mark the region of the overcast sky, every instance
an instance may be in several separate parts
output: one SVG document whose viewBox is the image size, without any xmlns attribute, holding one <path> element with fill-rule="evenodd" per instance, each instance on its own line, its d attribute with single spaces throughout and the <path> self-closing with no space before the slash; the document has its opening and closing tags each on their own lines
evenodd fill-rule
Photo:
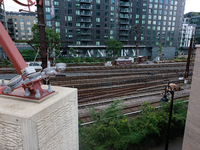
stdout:
<svg viewBox="0 0 200 150">
<path fill-rule="evenodd" d="M 200 12 L 200 0 L 186 0 L 185 11 L 184 13 L 187 13 L 192 11 L 196 12 Z M 14 2 L 12 1 L 14 0 L 4 0 L 5 6 L 6 11 L 19 11 L 19 9 L 23 9 L 28 10 L 28 8 L 23 6 L 21 6 L 17 4 Z M 20 2 L 27 3 L 27 0 L 19 0 Z M 30 10 L 35 11 L 35 6 L 34 6 L 30 8 L 32 9 Z M 32 0 L 33 2 L 36 0 Z"/>
</svg>

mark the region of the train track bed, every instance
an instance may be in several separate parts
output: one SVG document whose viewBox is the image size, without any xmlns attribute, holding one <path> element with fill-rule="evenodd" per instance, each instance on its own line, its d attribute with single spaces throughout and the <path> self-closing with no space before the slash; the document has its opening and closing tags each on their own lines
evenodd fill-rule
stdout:
<svg viewBox="0 0 200 150">
<path fill-rule="evenodd" d="M 160 105 L 160 99 L 161 99 L 163 95 L 162 94 L 163 90 L 161 91 L 155 92 L 153 96 L 153 93 L 147 93 L 143 94 L 145 95 L 141 95 L 130 97 L 121 97 L 114 99 L 117 100 L 124 100 L 124 106 L 125 104 L 124 110 L 124 114 L 134 114 L 133 112 L 140 110 L 141 104 L 143 104 L 144 101 L 147 101 L 151 103 L 155 107 Z M 79 107 L 79 119 L 82 123 L 91 122 L 92 120 L 89 115 L 89 106 L 84 109 L 80 109 Z M 183 86 L 184 90 L 180 91 L 176 91 L 174 95 L 175 100 L 176 99 L 185 98 L 183 97 L 188 97 L 190 93 L 190 85 L 187 85 Z M 101 109 L 104 109 L 108 107 L 109 105 L 109 103 L 105 104 L 107 105 L 92 105 L 90 106 L 94 106 L 95 110 L 98 111 Z M 168 96 L 171 98 L 171 95 Z"/>
</svg>

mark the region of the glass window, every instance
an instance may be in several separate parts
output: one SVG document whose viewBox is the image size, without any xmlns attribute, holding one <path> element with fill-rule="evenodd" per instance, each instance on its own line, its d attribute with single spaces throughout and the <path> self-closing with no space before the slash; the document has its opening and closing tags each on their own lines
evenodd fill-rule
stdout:
<svg viewBox="0 0 200 150">
<path fill-rule="evenodd" d="M 56 28 L 56 33 L 60 33 L 60 28 Z"/>
<path fill-rule="evenodd" d="M 46 6 L 50 6 L 50 1 L 49 0 L 45 0 L 45 4 Z"/>
<path fill-rule="evenodd" d="M 151 19 L 152 17 L 152 15 L 148 15 L 148 19 Z"/>
<path fill-rule="evenodd" d="M 57 27 L 60 26 L 60 22 L 55 22 L 55 26 Z"/>
<path fill-rule="evenodd" d="M 80 23 L 76 23 L 76 26 L 79 27 L 80 27 Z"/>
<path fill-rule="evenodd" d="M 139 14 L 136 14 L 136 18 L 139 18 Z"/>
<path fill-rule="evenodd" d="M 95 0 L 97 1 L 95 2 L 100 4 L 100 0 Z"/>
<path fill-rule="evenodd" d="M 145 20 L 142 20 L 142 24 L 145 24 Z"/>
<path fill-rule="evenodd" d="M 50 7 L 46 7 L 45 9 L 46 13 L 50 13 Z"/>
<path fill-rule="evenodd" d="M 114 34 L 114 30 L 110 30 L 110 33 L 111 35 Z"/>
<path fill-rule="evenodd" d="M 146 15 L 142 15 L 142 19 L 145 19 L 146 17 Z"/>
<path fill-rule="evenodd" d="M 54 1 L 54 6 L 59 6 L 59 2 L 58 1 Z"/>
<path fill-rule="evenodd" d="M 139 20 L 135 20 L 135 23 L 138 24 L 139 22 Z"/>
<path fill-rule="evenodd" d="M 96 6 L 97 11 L 98 10 L 100 10 L 100 5 L 98 3 Z"/>
<path fill-rule="evenodd" d="M 68 2 L 68 8 L 72 8 L 72 3 Z"/>
<path fill-rule="evenodd" d="M 69 39 L 73 39 L 73 35 L 69 35 Z"/>
<path fill-rule="evenodd" d="M 80 15 L 80 10 L 76 10 L 76 15 Z"/>
<path fill-rule="evenodd" d="M 72 16 L 68 16 L 68 21 L 72 21 Z"/>
<path fill-rule="evenodd" d="M 96 22 L 100 22 L 100 18 L 96 18 Z"/>
<path fill-rule="evenodd" d="M 114 6 L 111 6 L 111 11 L 114 11 Z"/>
<path fill-rule="evenodd" d="M 159 9 L 162 9 L 162 5 L 159 5 Z"/>
<path fill-rule="evenodd" d="M 159 6 L 156 4 L 155 3 L 154 8 L 157 8 Z"/>
<path fill-rule="evenodd" d="M 168 0 L 165 0 L 165 4 L 168 4 Z"/>
<path fill-rule="evenodd" d="M 96 16 L 100 16 L 100 11 L 96 11 Z"/>
<path fill-rule="evenodd" d="M 100 45 L 100 41 L 96 41 L 96 45 Z"/>
<path fill-rule="evenodd" d="M 156 21 L 153 21 L 153 25 L 156 25 Z"/>
<path fill-rule="evenodd" d="M 157 10 L 154 10 L 154 14 L 157 14 Z"/>
<path fill-rule="evenodd" d="M 157 15 L 154 15 L 153 18 L 155 21 L 157 19 Z"/>
<path fill-rule="evenodd" d="M 114 4 L 115 2 L 115 0 L 111 0 L 111 4 Z"/>
<path fill-rule="evenodd" d="M 155 3 L 158 3 L 158 0 L 155 0 Z"/>
<path fill-rule="evenodd" d="M 55 13 L 59 13 L 59 8 L 54 8 L 55 12 Z"/>
<path fill-rule="evenodd" d="M 50 14 L 46 14 L 46 18 L 47 20 L 51 20 L 51 18 Z"/>
<path fill-rule="evenodd" d="M 27 19 L 27 22 L 30 22 L 30 19 Z"/>
<path fill-rule="evenodd" d="M 24 19 L 20 19 L 20 22 L 24 22 Z"/>
<path fill-rule="evenodd" d="M 153 4 L 151 2 L 149 5 L 149 8 L 152 8 L 153 6 Z"/>
<path fill-rule="evenodd" d="M 163 0 L 160 0 L 160 3 L 163 3 Z"/>
</svg>

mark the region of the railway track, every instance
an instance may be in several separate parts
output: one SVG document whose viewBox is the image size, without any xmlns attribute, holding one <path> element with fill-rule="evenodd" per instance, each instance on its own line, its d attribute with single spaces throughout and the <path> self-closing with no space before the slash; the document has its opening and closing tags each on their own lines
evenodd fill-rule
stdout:
<svg viewBox="0 0 200 150">
<path fill-rule="evenodd" d="M 140 107 L 141 109 L 141 104 L 139 104 L 137 105 L 127 106 L 123 108 L 124 115 L 128 116 L 133 115 L 135 116 L 136 115 L 140 112 L 141 112 Z M 93 123 L 93 121 L 88 113 L 87 115 L 86 115 L 79 117 L 79 121 L 80 120 L 82 124 L 80 125 L 86 125 L 92 123 Z M 159 101 L 153 101 L 155 102 L 151 102 L 150 104 L 155 107 L 159 107 L 161 102 Z M 187 98 L 190 96 L 188 95 L 184 95 L 186 96 L 182 96 L 174 98 L 174 102 L 175 101 L 179 99 Z"/>
</svg>

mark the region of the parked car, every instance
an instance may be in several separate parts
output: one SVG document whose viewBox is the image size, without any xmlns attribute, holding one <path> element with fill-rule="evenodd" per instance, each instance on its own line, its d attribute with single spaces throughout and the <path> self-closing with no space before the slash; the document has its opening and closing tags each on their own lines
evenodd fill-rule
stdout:
<svg viewBox="0 0 200 150">
<path fill-rule="evenodd" d="M 42 68 L 41 64 L 42 66 L 42 62 L 27 62 L 25 63 L 29 66 L 35 67 L 33 68 L 41 70 Z M 50 61 L 48 61 L 48 66 L 46 67 L 50 67 Z"/>
</svg>

